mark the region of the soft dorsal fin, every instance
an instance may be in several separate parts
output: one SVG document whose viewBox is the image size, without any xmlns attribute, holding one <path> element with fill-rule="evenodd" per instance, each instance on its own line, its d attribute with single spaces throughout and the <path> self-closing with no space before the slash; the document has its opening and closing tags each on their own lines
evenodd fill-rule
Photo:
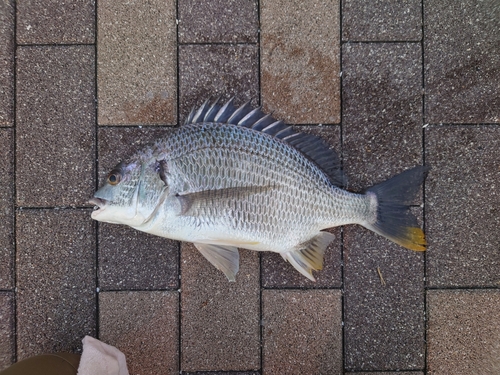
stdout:
<svg viewBox="0 0 500 375">
<path fill-rule="evenodd" d="M 321 270 L 323 267 L 323 260 L 325 251 L 329 244 L 335 239 L 334 235 L 328 232 L 321 232 L 305 243 L 300 245 L 297 249 L 281 254 L 283 258 L 291 263 L 298 271 L 312 281 L 316 281 L 312 274 L 312 270 Z"/>
<path fill-rule="evenodd" d="M 340 160 L 336 152 L 328 147 L 328 145 L 320 138 L 310 134 L 297 132 L 295 129 L 281 121 L 278 121 L 269 114 L 262 112 L 261 107 L 252 108 L 250 101 L 244 104 L 238 108 L 234 106 L 234 98 L 232 98 L 223 105 L 219 105 L 219 98 L 210 105 L 208 100 L 203 103 L 198 109 L 194 108 L 186 119 L 185 124 L 192 124 L 208 122 L 217 122 L 236 125 L 245 127 L 268 134 L 284 141 L 299 151 L 323 170 L 333 184 L 342 187 L 346 186 L 346 179 L 340 168 Z"/>
</svg>

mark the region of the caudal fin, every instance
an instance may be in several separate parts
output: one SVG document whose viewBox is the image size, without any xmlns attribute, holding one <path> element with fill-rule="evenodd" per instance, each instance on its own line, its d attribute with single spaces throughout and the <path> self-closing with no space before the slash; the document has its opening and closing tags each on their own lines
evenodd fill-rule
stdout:
<svg viewBox="0 0 500 375">
<path fill-rule="evenodd" d="M 362 224 L 367 228 L 406 248 L 416 251 L 425 251 L 427 245 L 423 231 L 419 226 L 415 217 L 409 210 L 412 200 L 419 190 L 420 186 L 423 182 L 430 168 L 423 166 L 417 166 L 398 175 L 386 181 L 372 187 L 367 190 L 366 194 L 372 197 L 374 204 L 376 201 L 377 215 L 376 222 Z"/>
</svg>

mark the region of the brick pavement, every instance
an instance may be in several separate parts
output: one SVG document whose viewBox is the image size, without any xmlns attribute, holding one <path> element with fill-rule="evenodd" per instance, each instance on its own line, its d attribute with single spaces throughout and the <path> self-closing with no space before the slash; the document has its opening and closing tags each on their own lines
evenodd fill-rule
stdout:
<svg viewBox="0 0 500 375">
<path fill-rule="evenodd" d="M 0 370 L 18 360 L 44 352 L 80 351 L 83 335 L 92 335 L 118 347 L 126 354 L 131 374 L 423 374 L 500 374 L 500 195 L 500 127 L 500 6 L 496 0 L 405 0 L 314 0 L 310 2 L 259 0 L 166 0 L 115 2 L 110 0 L 26 1 L 0 1 L 0 242 Z M 122 157 L 182 123 L 191 106 L 220 95 L 224 100 L 235 95 L 238 104 L 250 99 L 287 122 L 324 137 L 330 145 L 340 151 L 351 189 L 359 190 L 423 161 L 432 167 L 421 196 L 415 202 L 415 212 L 426 229 L 429 245 L 426 254 L 409 252 L 355 225 L 331 230 L 338 238 L 328 249 L 325 268 L 315 284 L 303 278 L 277 255 L 243 251 L 237 282 L 231 285 L 190 244 L 181 244 L 112 225 L 92 222 L 87 201 L 108 169 Z"/>
</svg>

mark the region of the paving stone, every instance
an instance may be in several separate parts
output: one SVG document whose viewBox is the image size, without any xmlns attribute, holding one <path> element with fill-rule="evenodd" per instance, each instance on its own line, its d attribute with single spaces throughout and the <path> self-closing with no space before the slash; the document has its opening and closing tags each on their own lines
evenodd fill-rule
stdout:
<svg viewBox="0 0 500 375">
<path fill-rule="evenodd" d="M 259 257 L 258 252 L 240 250 L 240 269 L 235 282 L 229 282 L 224 274 L 209 263 L 192 244 L 183 243 L 181 249 L 181 290 L 181 371 L 244 371 L 260 369 L 260 331 L 259 316 L 260 312 Z"/>
<path fill-rule="evenodd" d="M 342 347 L 342 306 L 340 290 L 266 290 L 262 292 L 263 314 L 263 373 L 271 374 L 343 374 Z"/>
<path fill-rule="evenodd" d="M 70 209 L 50 210 L 21 210 L 17 215 L 16 225 L 17 243 L 17 292 L 16 296 L 17 306 L 17 355 L 19 360 L 46 352 L 70 351 L 75 352 L 81 350 L 81 341 L 85 335 L 96 336 L 95 321 L 96 308 L 95 287 L 95 235 L 94 226 L 90 218 L 91 209 L 79 210 Z"/>
<path fill-rule="evenodd" d="M 107 0 L 98 2 L 98 28 L 97 47 L 98 120 L 100 125 L 176 124 L 177 75 L 176 70 L 176 9 L 174 0 L 163 1 L 159 0 L 144 2 L 136 0 L 125 2 Z"/>
<path fill-rule="evenodd" d="M 42 47 L 18 47 L 17 52 L 17 88 L 16 175 L 17 205 L 22 206 L 55 206 L 84 205 L 94 188 L 95 139 L 94 62 L 94 48 L 90 46 L 46 46 Z"/>
<path fill-rule="evenodd" d="M 126 226 L 103 223 L 99 225 L 99 286 L 101 290 L 168 289 L 178 288 L 178 243 L 174 241 L 144 233 Z"/>
<path fill-rule="evenodd" d="M 410 251 L 358 226 L 345 226 L 344 231 L 344 280 L 345 284 L 344 305 L 345 368 L 350 371 L 415 370 L 424 368 L 425 343 L 424 310 L 424 253 Z"/>
<path fill-rule="evenodd" d="M 344 44 L 343 49 L 343 144 L 344 165 L 350 188 L 356 191 L 367 188 L 376 182 L 380 182 L 404 170 L 422 163 L 422 142 L 421 51 L 419 45 L 399 43 L 378 44 Z"/>
<path fill-rule="evenodd" d="M 398 371 L 394 372 L 346 372 L 345 375 L 425 375 L 424 372 L 416 371 L 407 371 L 409 372 L 403 371 Z"/>
<path fill-rule="evenodd" d="M 149 292 L 104 292 L 99 294 L 99 339 L 116 347 L 125 354 L 130 374 L 179 374 L 178 358 L 179 354 L 178 341 L 179 292 Z"/>
<path fill-rule="evenodd" d="M 177 242 L 167 239 L 143 233 L 126 226 L 103 223 L 99 223 L 99 287 L 103 290 L 158 289 L 178 288 L 178 260 L 179 246 Z M 132 155 L 137 151 L 146 147 L 159 138 L 167 137 L 171 129 L 162 127 L 132 128 L 107 128 L 99 128 L 98 138 L 99 168 L 99 181 L 103 181 L 111 169 L 122 160 Z"/>
<path fill-rule="evenodd" d="M 500 123 L 500 68 L 500 8 L 497 0 L 487 0 L 479 2 L 471 0 L 458 1 L 448 0 L 425 0 L 424 12 L 425 26 L 424 32 L 425 64 L 425 104 L 426 122 L 433 123 Z"/>
<path fill-rule="evenodd" d="M 14 122 L 14 35 L 14 0 L 0 2 L 0 99 L 0 127 L 7 126 L 12 126 Z"/>
<path fill-rule="evenodd" d="M 268 112 L 275 111 L 275 116 L 289 123 L 301 124 L 324 123 L 340 123 L 340 66 L 339 1 L 319 0 L 305 2 L 297 0 L 262 0 L 261 8 L 261 81 L 264 109 Z"/>
<path fill-rule="evenodd" d="M 422 0 L 411 0 L 402 2 L 398 0 L 377 0 L 373 1 L 353 0 L 347 0 L 342 3 L 342 39 L 346 41 L 420 41 L 422 36 Z"/>
<path fill-rule="evenodd" d="M 17 42 L 20 44 L 87 44 L 95 43 L 95 0 L 67 0 L 62 2 L 58 0 L 24 0 L 17 2 L 17 30 L 16 28 Z"/>
<path fill-rule="evenodd" d="M 15 344 L 14 345 L 15 335 L 14 298 L 13 293 L 7 292 L 0 292 L 0 371 L 4 370 L 14 362 Z"/>
<path fill-rule="evenodd" d="M 188 375 L 260 375 L 260 373 L 251 371 L 250 372 L 246 371 L 245 372 L 231 371 L 228 372 L 224 371 L 211 371 L 209 372 L 183 372 L 183 374 Z"/>
<path fill-rule="evenodd" d="M 98 171 L 99 185 L 104 182 L 107 175 L 117 164 L 133 155 L 138 151 L 142 150 L 152 145 L 156 140 L 169 137 L 174 128 L 159 126 L 157 127 L 101 127 L 98 131 L 98 150 L 99 166 Z"/>
<path fill-rule="evenodd" d="M 179 60 L 180 120 L 182 124 L 194 105 L 198 107 L 208 98 L 214 99 L 221 96 L 221 102 L 235 96 L 235 105 L 240 105 L 253 98 L 252 102 L 256 107 L 258 96 L 258 48 L 254 45 L 180 45 L 179 50 Z"/>
<path fill-rule="evenodd" d="M 499 250 L 500 236 L 498 229 L 500 225 L 500 171 L 499 167 L 500 129 L 494 126 L 431 126 L 426 129 L 426 162 L 433 167 L 426 182 L 426 224 L 429 246 L 427 253 L 427 282 L 430 287 L 473 286 L 498 286 L 500 282 L 500 254 Z"/>
<path fill-rule="evenodd" d="M 13 173 L 13 129 L 0 129 L 0 176 L 2 176 L 0 179 L 0 221 L 2 224 L 0 227 L 0 289 L 9 289 L 13 288 L 13 268 L 14 264 L 13 259 L 14 248 L 13 244 L 14 240 L 13 227 L 14 218 L 13 203 L 13 195 L 14 191 L 13 186 L 14 182 Z"/>
<path fill-rule="evenodd" d="M 258 40 L 258 5 L 256 0 L 219 0 L 207 2 L 202 0 L 183 0 L 178 2 L 179 32 L 179 43 L 256 43 Z"/>
<path fill-rule="evenodd" d="M 296 269 L 282 258 L 279 254 L 270 252 L 262 253 L 262 285 L 267 288 L 294 287 L 340 287 L 342 283 L 341 276 L 341 230 L 337 228 L 329 231 L 336 236 L 336 240 L 328 247 L 325 254 L 323 270 L 314 273 L 317 282 L 312 282 L 296 271 Z M 320 137 L 340 155 L 340 129 L 336 126 L 295 126 L 294 128 L 299 131 L 313 134 Z"/>
<path fill-rule="evenodd" d="M 457 375 L 474 374 L 500 374 L 500 314 L 500 290 L 432 290 L 427 292 L 428 318 L 428 332 L 427 371 L 429 375 L 453 374 Z"/>
</svg>

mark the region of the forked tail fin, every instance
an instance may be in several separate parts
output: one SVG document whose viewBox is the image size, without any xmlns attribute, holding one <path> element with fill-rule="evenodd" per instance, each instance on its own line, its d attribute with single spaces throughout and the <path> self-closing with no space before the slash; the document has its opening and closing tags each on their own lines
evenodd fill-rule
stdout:
<svg viewBox="0 0 500 375">
<path fill-rule="evenodd" d="M 366 195 L 371 196 L 373 203 L 376 208 L 376 220 L 370 223 L 362 224 L 367 228 L 406 248 L 416 251 L 425 251 L 427 245 L 423 231 L 419 226 L 415 217 L 410 211 L 411 202 L 419 190 L 420 186 L 423 182 L 430 168 L 425 166 L 417 166 L 398 175 L 386 181 L 372 187 L 367 190 Z"/>
</svg>

